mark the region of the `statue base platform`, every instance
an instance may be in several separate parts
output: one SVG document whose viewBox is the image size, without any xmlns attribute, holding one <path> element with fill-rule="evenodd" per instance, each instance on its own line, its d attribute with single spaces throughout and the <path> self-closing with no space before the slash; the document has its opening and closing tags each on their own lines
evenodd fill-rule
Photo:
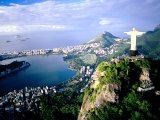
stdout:
<svg viewBox="0 0 160 120">
<path fill-rule="evenodd" d="M 129 52 L 129 56 L 134 56 L 138 55 L 138 50 L 130 50 Z"/>
</svg>

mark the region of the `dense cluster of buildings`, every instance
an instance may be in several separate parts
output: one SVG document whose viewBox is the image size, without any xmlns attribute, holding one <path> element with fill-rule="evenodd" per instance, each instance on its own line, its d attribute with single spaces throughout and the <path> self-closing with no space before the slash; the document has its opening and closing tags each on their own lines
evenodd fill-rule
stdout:
<svg viewBox="0 0 160 120">
<path fill-rule="evenodd" d="M 93 70 L 94 69 L 90 67 L 92 66 L 82 66 L 80 69 L 80 74 L 82 74 L 84 76 L 90 76 L 92 74 Z"/>
<path fill-rule="evenodd" d="M 33 112 L 38 109 L 40 109 L 40 96 L 44 95 L 45 94 L 51 94 L 56 93 L 56 89 L 55 87 L 51 87 L 45 86 L 47 87 L 40 87 L 30 88 L 26 87 L 23 89 L 16 91 L 15 89 L 13 92 L 9 92 L 9 93 L 2 97 L 0 97 L 0 118 L 1 118 L 6 114 L 11 117 L 9 118 L 11 119 L 13 118 L 15 114 L 13 113 L 17 112 L 20 113 L 26 110 Z"/>
<path fill-rule="evenodd" d="M 88 88 L 90 85 L 90 78 L 94 71 L 93 67 L 89 66 L 83 66 L 81 67 L 79 72 L 82 77 L 80 78 L 80 82 L 81 81 L 85 80 L 86 81 L 86 85 L 82 88 L 81 88 L 80 92 L 84 92 L 86 88 Z"/>
<path fill-rule="evenodd" d="M 18 52 L 15 51 L 11 52 L 1 52 L 0 55 L 0 60 L 9 59 L 19 57 L 25 56 L 38 55 L 45 55 L 50 53 L 51 51 L 52 53 L 52 49 L 36 49 L 34 50 L 26 50 Z"/>
<path fill-rule="evenodd" d="M 19 54 L 28 56 L 33 55 L 45 55 L 53 51 L 50 49 L 36 49 L 34 50 L 27 50 L 20 52 L 19 53 Z"/>
<path fill-rule="evenodd" d="M 85 51 L 97 48 L 100 46 L 100 43 L 94 43 L 90 44 L 86 44 L 74 46 L 70 46 L 62 48 L 55 48 L 53 49 L 53 53 L 61 53 L 65 54 L 76 53 L 81 53 Z"/>
</svg>

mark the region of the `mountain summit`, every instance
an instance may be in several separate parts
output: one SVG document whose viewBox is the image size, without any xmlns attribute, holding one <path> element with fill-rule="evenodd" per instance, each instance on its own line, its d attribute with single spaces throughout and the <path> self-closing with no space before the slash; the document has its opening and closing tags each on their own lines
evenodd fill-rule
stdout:
<svg viewBox="0 0 160 120">
<path fill-rule="evenodd" d="M 153 29 L 156 30 L 160 30 L 160 24 L 158 25 Z"/>
<path fill-rule="evenodd" d="M 104 31 L 103 33 L 98 35 L 88 42 L 85 44 L 97 43 L 101 43 L 101 47 L 107 47 L 115 43 L 115 39 L 119 38 L 115 36 L 108 32 Z"/>
</svg>

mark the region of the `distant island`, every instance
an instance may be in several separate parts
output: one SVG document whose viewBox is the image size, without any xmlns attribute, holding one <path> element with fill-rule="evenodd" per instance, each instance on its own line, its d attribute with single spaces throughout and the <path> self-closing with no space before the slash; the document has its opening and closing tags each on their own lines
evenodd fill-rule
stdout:
<svg viewBox="0 0 160 120">
<path fill-rule="evenodd" d="M 18 71 L 23 69 L 24 68 L 31 66 L 30 65 L 30 63 L 23 61 L 13 61 L 12 63 L 5 65 L 0 65 L 0 78 L 3 77 L 7 76 L 7 75 Z"/>
<path fill-rule="evenodd" d="M 6 42 L 8 43 L 12 41 L 8 40 Z"/>
</svg>

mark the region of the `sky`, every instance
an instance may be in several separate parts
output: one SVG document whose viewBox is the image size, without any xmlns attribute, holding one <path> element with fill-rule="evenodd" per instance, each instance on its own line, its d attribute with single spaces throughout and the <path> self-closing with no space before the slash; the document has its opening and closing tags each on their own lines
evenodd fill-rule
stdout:
<svg viewBox="0 0 160 120">
<path fill-rule="evenodd" d="M 98 33 L 105 31 L 110 32 L 117 36 L 123 36 L 125 31 L 130 31 L 132 27 L 134 27 L 141 31 L 146 31 L 153 30 L 156 25 L 160 24 L 160 4 L 159 0 L 0 0 L 0 34 L 23 33 L 23 32 L 42 31 L 52 30 L 57 31 L 81 31 L 86 32 L 94 31 Z"/>
</svg>

